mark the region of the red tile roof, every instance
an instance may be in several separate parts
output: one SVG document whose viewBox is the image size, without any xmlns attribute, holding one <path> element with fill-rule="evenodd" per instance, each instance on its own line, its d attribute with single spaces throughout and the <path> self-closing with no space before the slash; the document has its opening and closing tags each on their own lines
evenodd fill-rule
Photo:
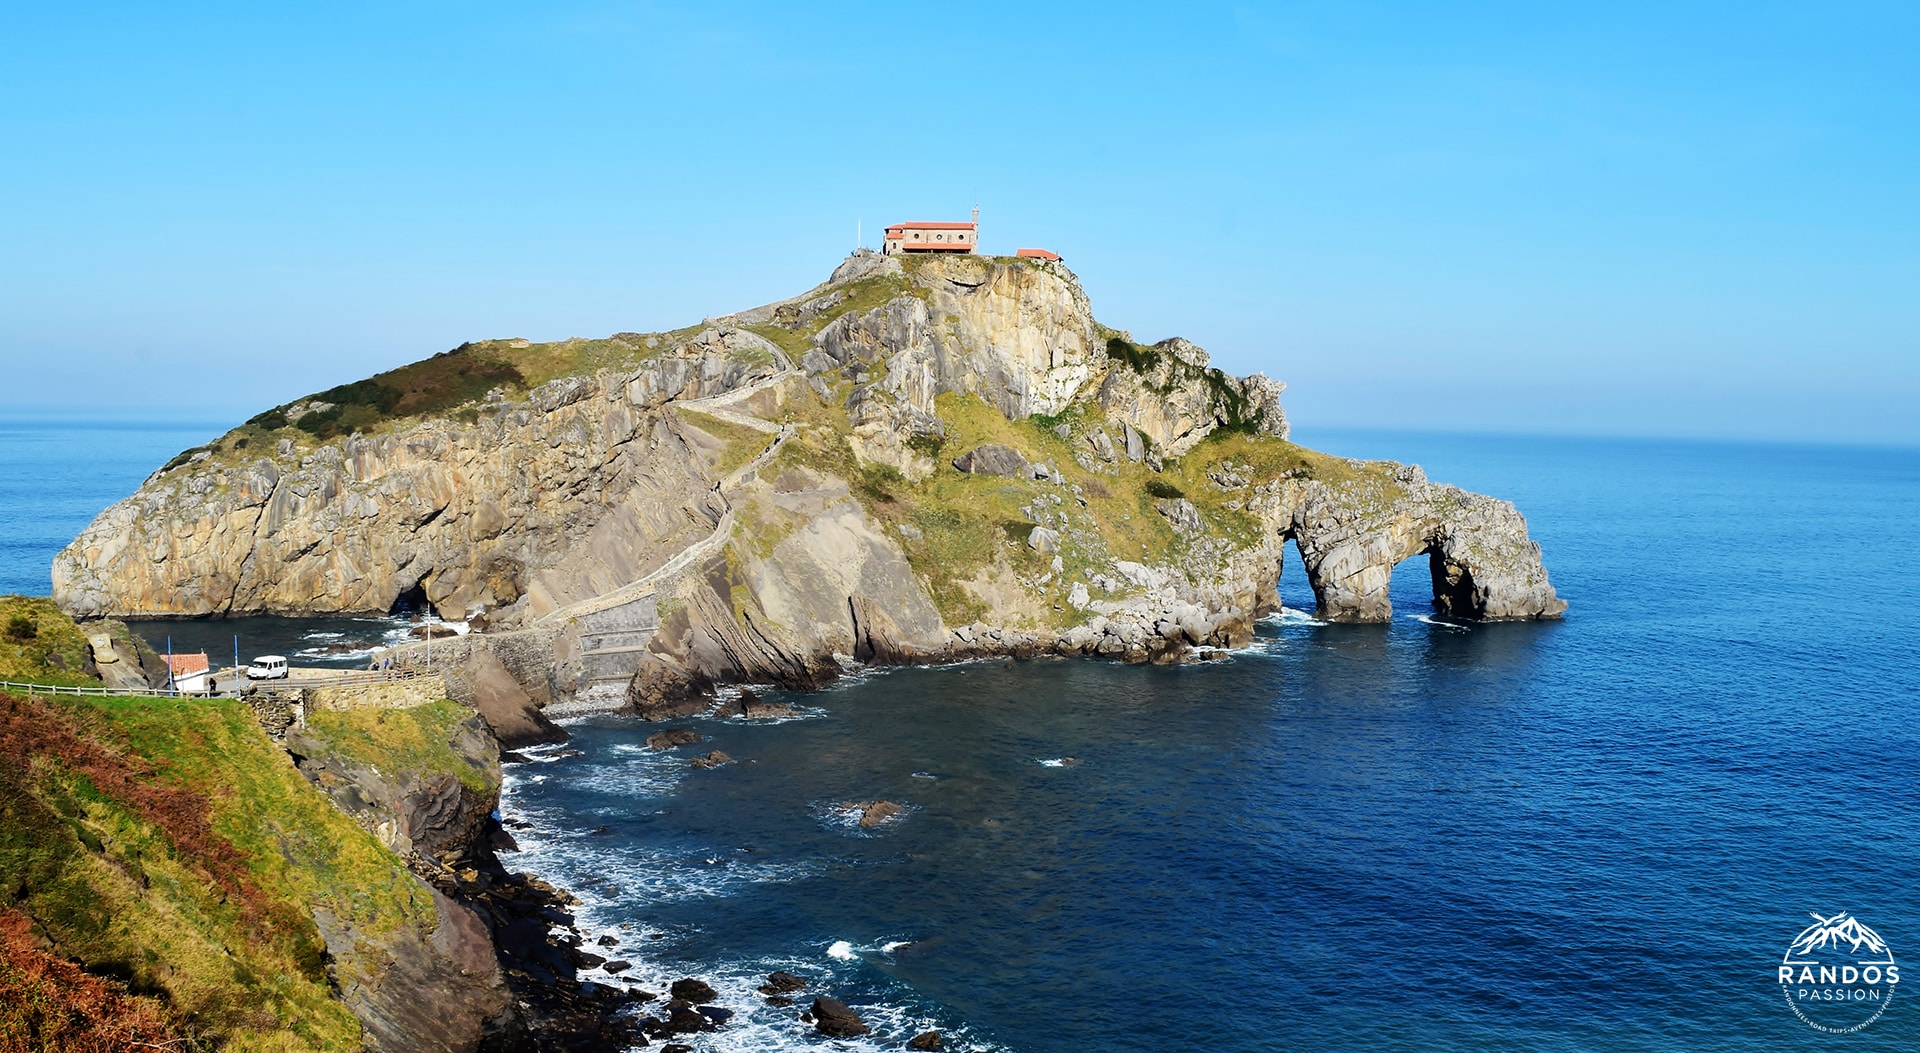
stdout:
<svg viewBox="0 0 1920 1053">
<path fill-rule="evenodd" d="M 210 667 L 209 658 L 205 652 L 195 654 L 176 654 L 165 656 L 170 666 L 173 676 L 185 676 L 208 671 Z"/>
<path fill-rule="evenodd" d="M 959 252 L 966 253 L 972 251 L 974 247 L 971 243 L 951 242 L 929 242 L 916 241 L 904 243 L 903 248 L 910 251 Z"/>
<path fill-rule="evenodd" d="M 1016 251 L 1016 256 L 1020 257 L 1041 259 L 1057 261 L 1061 259 L 1060 255 L 1048 250 L 1037 248 L 1021 248 Z"/>
<path fill-rule="evenodd" d="M 977 224 L 969 222 L 907 222 L 886 227 L 888 234 L 898 230 L 911 229 L 934 230 L 971 230 L 976 228 Z"/>
</svg>

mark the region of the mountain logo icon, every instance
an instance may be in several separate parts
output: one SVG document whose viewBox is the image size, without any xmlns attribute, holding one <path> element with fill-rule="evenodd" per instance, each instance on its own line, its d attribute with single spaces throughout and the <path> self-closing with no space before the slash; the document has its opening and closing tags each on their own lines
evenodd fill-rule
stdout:
<svg viewBox="0 0 1920 1053">
<path fill-rule="evenodd" d="M 1789 1007 L 1806 1025 L 1831 1034 L 1861 1031 L 1885 1013 L 1899 981 L 1899 967 L 1884 937 L 1846 910 L 1830 915 L 1810 913 L 1815 922 L 1801 930 L 1790 942 L 1777 971 L 1777 979 Z"/>
</svg>

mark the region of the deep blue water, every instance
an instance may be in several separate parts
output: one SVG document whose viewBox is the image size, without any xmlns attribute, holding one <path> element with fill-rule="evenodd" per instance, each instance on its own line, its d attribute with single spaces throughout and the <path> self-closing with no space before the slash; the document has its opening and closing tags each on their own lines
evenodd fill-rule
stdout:
<svg viewBox="0 0 1920 1053">
<path fill-rule="evenodd" d="M 611 716 L 574 721 L 571 747 L 516 769 L 502 810 L 524 828 L 518 861 L 579 892 L 587 925 L 615 936 L 639 983 L 691 973 L 709 977 L 744 1017 L 702 1048 L 808 1046 L 790 1011 L 760 1007 L 750 988 L 769 968 L 790 968 L 855 1004 L 882 1030 L 872 1048 L 891 1048 L 923 1025 L 959 1033 L 961 1047 L 1018 1050 L 1902 1050 L 1920 1047 L 1920 996 L 1905 992 L 1866 1030 L 1844 1037 L 1813 1032 L 1785 1004 L 1773 970 L 1811 912 L 1851 911 L 1920 964 L 1920 719 L 1920 451 L 1328 432 L 1298 438 L 1332 452 L 1418 461 L 1436 478 L 1511 497 L 1526 513 L 1570 614 L 1561 624 L 1457 626 L 1431 622 L 1423 560 L 1395 575 L 1396 619 L 1388 626 L 1324 626 L 1300 615 L 1276 620 L 1232 663 L 1170 670 L 1051 660 L 888 672 L 800 698 L 806 717 L 775 724 L 687 721 L 738 762 L 706 772 L 642 744 L 654 727 Z M 840 806 L 881 797 L 910 806 L 904 819 L 862 833 Z M 1312 604 L 1295 563 L 1280 588 L 1290 607 Z"/>
</svg>

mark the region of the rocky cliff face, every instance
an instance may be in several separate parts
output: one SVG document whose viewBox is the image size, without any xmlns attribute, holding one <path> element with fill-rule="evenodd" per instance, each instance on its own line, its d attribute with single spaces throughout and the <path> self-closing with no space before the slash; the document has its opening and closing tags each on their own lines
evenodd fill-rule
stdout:
<svg viewBox="0 0 1920 1053">
<path fill-rule="evenodd" d="M 1417 469 L 1329 458 L 1289 444 L 1278 381 L 1221 374 L 1201 349 L 1179 338 L 1148 346 L 1097 323 L 1076 278 L 1059 263 L 991 257 L 890 258 L 856 254 L 805 295 L 674 333 L 542 346 L 515 341 L 475 345 L 267 413 L 208 447 L 187 453 L 97 520 L 55 562 L 56 599 L 78 615 L 378 611 L 418 594 L 449 617 L 478 617 L 488 630 L 469 647 L 496 651 L 537 700 L 616 685 L 656 712 L 697 704 L 715 681 L 817 684 L 852 662 L 937 660 L 987 651 L 1045 649 L 1162 661 L 1246 638 L 1253 620 L 1271 608 L 1285 542 L 1295 542 L 1326 618 L 1365 621 L 1387 618 L 1386 582 L 1395 562 L 1428 554 L 1440 610 L 1466 618 L 1552 618 L 1562 611 L 1519 513 L 1506 503 L 1427 482 Z M 445 393 L 476 377 L 509 378 L 455 405 Z M 379 417 L 376 410 L 438 404 L 437 412 Z M 334 434 L 351 409 L 360 430 Z"/>
<path fill-rule="evenodd" d="M 434 925 L 376 931 L 320 909 L 314 916 L 329 952 L 340 997 L 362 1024 L 369 1051 L 473 1053 L 627 1047 L 632 1024 L 619 1018 L 626 1002 L 612 992 L 579 984 L 578 933 L 554 933 L 571 922 L 563 895 L 522 875 L 509 875 L 495 854 L 496 844 L 512 845 L 495 820 L 501 777 L 499 748 L 485 719 L 449 701 L 409 710 L 363 710 L 322 714 L 286 732 L 284 744 L 303 775 L 403 861 L 430 895 Z"/>
<path fill-rule="evenodd" d="M 449 618 L 487 611 L 504 620 L 597 595 L 643 574 L 711 530 L 719 514 L 707 499 L 720 440 L 661 410 L 666 403 L 736 389 L 784 366 L 776 349 L 750 334 L 711 330 L 628 373 L 603 372 L 553 380 L 512 401 L 498 396 L 469 407 L 469 414 L 405 422 L 389 430 L 322 443 L 292 427 L 268 436 L 275 453 L 255 457 L 244 433 L 227 436 L 216 455 L 155 475 L 137 494 L 105 511 L 55 562 L 55 593 L 63 607 L 82 618 L 112 613 L 204 615 L 247 612 L 384 611 L 415 589 Z"/>
</svg>

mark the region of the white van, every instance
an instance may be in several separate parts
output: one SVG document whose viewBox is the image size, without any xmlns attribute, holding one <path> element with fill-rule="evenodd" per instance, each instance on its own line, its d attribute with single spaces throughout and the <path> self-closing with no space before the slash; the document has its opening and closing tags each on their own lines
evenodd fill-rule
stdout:
<svg viewBox="0 0 1920 1053">
<path fill-rule="evenodd" d="M 281 679 L 289 677 L 287 657 L 276 655 L 257 656 L 246 670 L 247 677 L 252 680 L 273 679 Z"/>
</svg>

